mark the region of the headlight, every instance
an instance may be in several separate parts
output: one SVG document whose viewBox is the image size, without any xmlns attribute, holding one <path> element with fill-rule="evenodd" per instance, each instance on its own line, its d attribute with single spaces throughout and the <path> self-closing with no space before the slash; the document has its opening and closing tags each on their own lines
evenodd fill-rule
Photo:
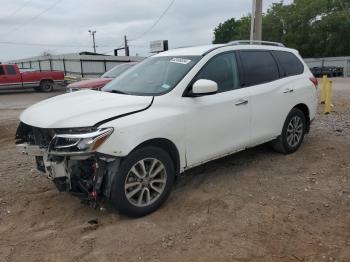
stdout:
<svg viewBox="0 0 350 262">
<path fill-rule="evenodd" d="M 49 151 L 53 152 L 52 151 L 60 153 L 65 152 L 88 153 L 96 151 L 100 145 L 102 145 L 105 141 L 112 133 L 114 129 L 112 128 L 104 128 L 100 129 L 86 133 L 72 134 L 56 134 L 50 143 L 49 147 Z"/>
</svg>

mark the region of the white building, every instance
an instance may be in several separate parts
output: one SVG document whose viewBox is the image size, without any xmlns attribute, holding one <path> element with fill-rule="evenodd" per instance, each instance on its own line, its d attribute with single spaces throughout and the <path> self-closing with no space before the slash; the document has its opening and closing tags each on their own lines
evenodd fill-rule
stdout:
<svg viewBox="0 0 350 262">
<path fill-rule="evenodd" d="M 112 56 L 100 54 L 96 54 L 89 52 L 82 52 L 78 53 L 72 53 L 68 54 L 56 55 L 39 56 L 23 59 L 9 61 L 9 63 L 13 63 L 17 64 L 21 68 L 30 68 L 42 71 L 46 70 L 53 71 L 55 70 L 64 71 L 66 75 L 86 77 L 97 77 L 101 75 L 115 66 L 122 63 L 142 61 L 145 57 L 133 56 Z"/>
</svg>

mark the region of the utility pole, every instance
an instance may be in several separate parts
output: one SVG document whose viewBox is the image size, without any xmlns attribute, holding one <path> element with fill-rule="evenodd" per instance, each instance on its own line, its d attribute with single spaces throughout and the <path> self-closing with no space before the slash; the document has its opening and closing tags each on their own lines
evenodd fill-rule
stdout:
<svg viewBox="0 0 350 262">
<path fill-rule="evenodd" d="M 124 37 L 124 42 L 125 56 L 129 56 L 129 50 L 128 41 L 126 35 Z"/>
<path fill-rule="evenodd" d="M 262 40 L 262 0 L 253 0 L 252 10 L 251 21 L 251 26 L 250 39 L 252 43 L 255 40 Z"/>
<path fill-rule="evenodd" d="M 114 55 L 117 56 L 118 56 L 118 52 L 119 50 L 123 50 L 124 48 L 125 52 L 125 56 L 129 56 L 129 49 L 127 37 L 125 34 L 124 39 L 124 47 L 121 47 L 114 49 Z"/>
<path fill-rule="evenodd" d="M 96 55 L 96 49 L 95 38 L 96 30 L 92 31 L 92 30 L 87 31 L 91 34 L 89 35 L 92 35 L 93 41 L 93 46 L 94 52 Z"/>
</svg>

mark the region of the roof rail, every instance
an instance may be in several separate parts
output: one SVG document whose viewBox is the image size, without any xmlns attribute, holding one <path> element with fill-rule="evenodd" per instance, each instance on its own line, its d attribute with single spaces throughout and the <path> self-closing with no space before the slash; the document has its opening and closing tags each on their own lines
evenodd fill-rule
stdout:
<svg viewBox="0 0 350 262">
<path fill-rule="evenodd" d="M 227 43 L 226 45 L 230 46 L 231 45 L 237 45 L 250 44 L 254 44 L 267 45 L 274 46 L 285 47 L 285 45 L 281 43 L 277 42 L 266 41 L 256 40 L 235 40 L 237 41 L 232 41 Z"/>
</svg>

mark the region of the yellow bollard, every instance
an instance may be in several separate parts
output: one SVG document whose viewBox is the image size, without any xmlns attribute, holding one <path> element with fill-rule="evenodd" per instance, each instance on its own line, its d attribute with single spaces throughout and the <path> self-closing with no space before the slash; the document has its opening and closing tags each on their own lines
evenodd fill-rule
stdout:
<svg viewBox="0 0 350 262">
<path fill-rule="evenodd" d="M 323 75 L 322 82 L 322 91 L 320 101 L 321 104 L 324 104 L 326 100 L 327 88 L 328 80 L 327 75 Z"/>
<path fill-rule="evenodd" d="M 325 103 L 325 114 L 329 114 L 331 111 L 331 105 L 332 89 L 332 81 L 330 80 L 328 80 L 326 96 Z"/>
</svg>

